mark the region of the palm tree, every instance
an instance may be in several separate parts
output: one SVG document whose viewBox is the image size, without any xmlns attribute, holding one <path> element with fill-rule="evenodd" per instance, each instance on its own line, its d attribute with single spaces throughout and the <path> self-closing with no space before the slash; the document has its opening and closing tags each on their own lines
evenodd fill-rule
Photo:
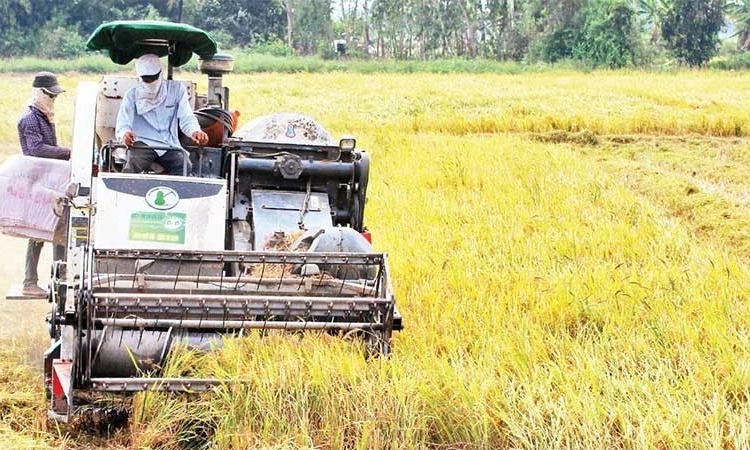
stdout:
<svg viewBox="0 0 750 450">
<path fill-rule="evenodd" d="M 725 6 L 725 11 L 728 17 L 732 19 L 736 32 L 732 35 L 738 37 L 738 48 L 744 51 L 750 50 L 750 0 L 728 0 Z"/>
<path fill-rule="evenodd" d="M 640 18 L 646 30 L 650 31 L 651 36 L 650 39 L 652 43 L 657 43 L 661 36 L 662 21 L 666 12 L 672 5 L 672 0 L 635 0 L 634 4 Z"/>
</svg>

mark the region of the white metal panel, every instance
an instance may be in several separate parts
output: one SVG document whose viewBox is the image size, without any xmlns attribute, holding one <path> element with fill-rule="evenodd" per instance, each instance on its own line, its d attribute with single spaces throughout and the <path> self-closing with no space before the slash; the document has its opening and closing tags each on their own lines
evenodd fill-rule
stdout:
<svg viewBox="0 0 750 450">
<path fill-rule="evenodd" d="M 226 185 L 223 179 L 196 178 L 165 175 L 155 175 L 108 173 L 99 175 L 95 188 L 96 210 L 93 223 L 95 248 L 132 248 L 204 250 L 224 250 L 226 204 Z"/>
</svg>

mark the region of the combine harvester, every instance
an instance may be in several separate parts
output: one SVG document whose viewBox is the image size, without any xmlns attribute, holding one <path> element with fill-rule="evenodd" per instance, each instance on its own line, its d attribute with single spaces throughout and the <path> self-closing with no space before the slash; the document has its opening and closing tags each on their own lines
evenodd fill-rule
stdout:
<svg viewBox="0 0 750 450">
<path fill-rule="evenodd" d="M 386 255 L 373 251 L 363 220 L 369 169 L 369 154 L 357 148 L 353 137 L 333 142 L 324 128 L 305 116 L 285 113 L 258 118 L 235 131 L 237 115 L 228 107 L 229 93 L 221 78 L 234 68 L 231 56 L 218 54 L 215 41 L 203 31 L 185 24 L 145 21 L 121 21 L 102 24 L 86 43 L 90 50 L 107 50 L 112 61 L 123 65 L 148 52 L 168 58 L 168 75 L 198 54 L 200 71 L 208 77 L 207 95 L 198 95 L 194 82 L 184 81 L 196 115 L 212 140 L 206 147 L 183 146 L 193 169 L 181 177 L 157 173 L 136 174 L 120 173 L 128 149 L 113 141 L 115 121 L 122 95 L 138 82 L 135 77 L 107 76 L 99 83 L 81 82 L 76 95 L 70 184 L 66 193 L 64 218 L 68 221 L 67 260 L 53 263 L 49 329 L 53 340 L 44 360 L 45 383 L 50 399 L 49 417 L 67 423 L 83 401 L 99 393 L 129 393 L 147 390 L 201 392 L 228 380 L 161 377 L 160 371 L 176 344 L 204 350 L 221 344 L 222 338 L 260 330 L 312 331 L 360 337 L 371 354 L 389 354 L 392 331 L 402 329 L 390 282 Z"/>
</svg>

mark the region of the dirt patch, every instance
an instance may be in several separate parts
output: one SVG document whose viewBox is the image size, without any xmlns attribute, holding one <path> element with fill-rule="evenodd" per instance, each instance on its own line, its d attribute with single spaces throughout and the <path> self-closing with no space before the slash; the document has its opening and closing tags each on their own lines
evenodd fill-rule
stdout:
<svg viewBox="0 0 750 450">
<path fill-rule="evenodd" d="M 5 262 L 0 270 L 0 324 L 0 345 L 7 346 L 13 349 L 18 354 L 21 361 L 40 369 L 42 364 L 41 357 L 49 344 L 49 337 L 46 325 L 45 318 L 50 309 L 49 303 L 45 300 L 6 300 L 5 297 L 12 285 L 22 283 L 24 271 L 25 255 L 27 240 L 23 239 L 0 235 L 0 245 L 4 250 Z M 41 286 L 46 286 L 49 280 L 49 276 L 51 260 L 51 245 L 45 245 L 42 252 L 38 270 Z"/>
<path fill-rule="evenodd" d="M 571 143 L 579 145 L 590 145 L 594 146 L 600 143 L 599 137 L 594 133 L 588 130 L 584 130 L 579 132 L 555 131 L 544 133 L 534 133 L 530 134 L 530 139 L 534 141 L 548 143 Z"/>
</svg>

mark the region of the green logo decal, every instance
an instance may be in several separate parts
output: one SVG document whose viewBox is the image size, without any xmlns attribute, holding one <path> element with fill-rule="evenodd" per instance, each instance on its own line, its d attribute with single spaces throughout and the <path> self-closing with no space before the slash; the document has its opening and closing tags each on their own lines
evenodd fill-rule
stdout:
<svg viewBox="0 0 750 450">
<path fill-rule="evenodd" d="M 130 217 L 129 236 L 129 240 L 152 242 L 162 242 L 178 244 L 185 244 L 185 236 L 186 214 L 182 213 L 152 212 L 133 212 Z"/>
<path fill-rule="evenodd" d="M 165 203 L 164 196 L 164 192 L 162 191 L 157 191 L 156 193 L 156 197 L 154 201 L 155 204 L 161 206 L 163 206 Z"/>
<path fill-rule="evenodd" d="M 145 200 L 148 205 L 158 210 L 167 210 L 176 206 L 180 199 L 178 194 L 174 189 L 164 186 L 159 186 L 151 189 L 145 194 Z"/>
</svg>

